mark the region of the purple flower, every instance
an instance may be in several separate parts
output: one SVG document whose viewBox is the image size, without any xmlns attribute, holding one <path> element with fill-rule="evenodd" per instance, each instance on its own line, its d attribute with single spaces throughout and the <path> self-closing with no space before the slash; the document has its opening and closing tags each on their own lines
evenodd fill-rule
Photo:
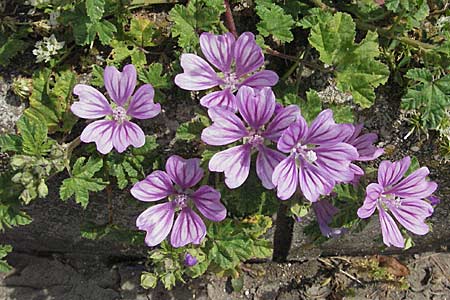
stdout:
<svg viewBox="0 0 450 300">
<path fill-rule="evenodd" d="M 191 267 L 197 264 L 198 261 L 196 257 L 191 255 L 190 253 L 186 253 L 184 261 L 185 266 L 190 267 Z"/>
<path fill-rule="evenodd" d="M 237 105 L 235 97 L 233 93 L 241 86 L 248 86 L 258 88 L 273 86 L 278 82 L 278 77 L 275 72 L 267 70 L 263 70 L 249 76 L 261 67 L 264 63 L 264 57 L 261 48 L 256 44 L 254 35 L 249 32 L 244 32 L 236 41 L 234 37 L 230 32 L 223 35 L 216 35 L 209 33 L 202 33 L 200 37 L 200 46 L 203 54 L 207 61 L 197 55 L 191 54 L 182 54 L 180 63 L 185 73 L 179 74 L 175 77 L 175 83 L 182 89 L 194 91 L 206 90 L 218 86 L 222 89 L 221 90 L 210 93 L 201 98 L 200 104 L 208 108 L 217 106 L 236 111 Z M 217 73 L 211 66 L 212 65 L 222 73 Z"/>
<path fill-rule="evenodd" d="M 303 117 L 301 117 L 287 128 L 282 135 L 277 144 L 278 150 L 290 154 L 275 167 L 272 177 L 273 184 L 277 187 L 277 196 L 282 200 L 288 200 L 295 192 L 298 185 L 306 199 L 312 202 L 316 202 L 320 195 L 326 195 L 330 193 L 336 183 L 343 182 L 350 182 L 354 176 L 354 171 L 350 168 L 351 162 L 359 157 L 356 148 L 342 141 L 352 134 L 352 130 L 342 130 L 341 125 L 336 124 L 333 119 L 333 115 L 331 110 L 323 110 L 316 118 L 309 127 Z"/>
<path fill-rule="evenodd" d="M 430 203 L 433 206 L 438 206 L 436 205 L 440 204 L 441 200 L 436 196 L 432 195 L 426 198 Z"/>
<path fill-rule="evenodd" d="M 321 200 L 316 202 L 312 203 L 312 206 L 315 213 L 320 230 L 323 236 L 330 238 L 337 237 L 349 231 L 345 228 L 332 228 L 328 226 L 332 221 L 333 216 L 337 214 L 339 210 L 326 200 Z"/>
<path fill-rule="evenodd" d="M 194 206 L 206 218 L 213 221 L 222 221 L 226 216 L 226 209 L 220 202 L 220 193 L 206 184 L 195 191 L 190 189 L 199 182 L 203 176 L 203 171 L 200 167 L 200 159 L 186 159 L 173 155 L 166 161 L 166 171 L 154 171 L 145 179 L 135 184 L 131 190 L 131 194 L 139 200 L 149 202 L 157 201 L 168 198 L 168 202 L 152 206 L 139 215 L 136 221 L 136 227 L 147 232 L 145 240 L 146 244 L 151 247 L 159 244 L 166 238 L 172 229 L 170 241 L 173 247 L 182 247 L 189 243 L 200 244 L 206 234 L 206 228 L 204 222 L 193 209 Z M 177 211 L 178 215 L 174 223 L 174 216 Z"/>
<path fill-rule="evenodd" d="M 153 103 L 154 89 L 150 84 L 146 84 L 140 87 L 133 96 L 136 85 L 136 68 L 132 65 L 126 65 L 121 73 L 113 66 L 106 67 L 104 73 L 104 81 L 106 89 L 113 102 L 110 104 L 103 94 L 96 89 L 90 86 L 82 84 L 77 84 L 74 88 L 74 93 L 78 96 L 80 101 L 73 103 L 70 110 L 79 117 L 87 119 L 107 118 L 95 121 L 89 124 L 83 131 L 80 138 L 84 143 L 95 142 L 98 151 L 103 154 L 109 153 L 113 147 L 120 153 L 126 150 L 129 145 L 136 147 L 140 147 L 144 145 L 145 141 L 145 137 L 144 133 L 140 127 L 134 123 L 129 121 L 131 118 L 144 119 L 152 118 L 159 114 L 161 110 L 160 104 Z"/>
<path fill-rule="evenodd" d="M 372 183 L 367 186 L 366 193 L 366 197 L 363 206 L 358 209 L 358 216 L 361 218 L 368 218 L 378 209 L 381 226 L 383 241 L 387 246 L 404 247 L 404 239 L 397 225 L 394 220 L 388 212 L 389 210 L 397 221 L 404 227 L 415 234 L 422 235 L 426 234 L 429 230 L 428 225 L 424 222 L 426 218 L 432 215 L 433 209 L 429 202 L 423 200 L 431 195 L 437 189 L 437 183 L 425 180 L 430 171 L 425 167 L 418 169 L 402 180 L 411 163 L 409 156 L 401 160 L 396 162 L 382 161 L 378 170 L 378 183 Z"/>
<path fill-rule="evenodd" d="M 299 117 L 299 108 L 294 105 L 281 109 L 278 114 L 274 115 L 276 104 L 274 95 L 269 86 L 258 91 L 246 86 L 240 88 L 237 94 L 237 106 L 242 119 L 229 110 L 218 107 L 211 108 L 208 113 L 214 123 L 203 130 L 201 137 L 204 142 L 210 145 L 216 146 L 227 145 L 241 140 L 242 144 L 214 154 L 209 163 L 209 170 L 217 172 L 225 172 L 225 184 L 230 188 L 237 188 L 245 182 L 249 174 L 252 149 L 259 153 L 256 160 L 256 171 L 264 187 L 270 189 L 275 188 L 271 180 L 274 167 L 283 159 L 284 155 L 270 148 L 265 144 L 271 141 L 276 142 L 287 127 Z"/>
<path fill-rule="evenodd" d="M 359 161 L 368 161 L 376 159 L 384 153 L 384 149 L 374 146 L 373 144 L 378 138 L 377 134 L 373 133 L 361 134 L 363 124 L 354 125 L 352 124 L 342 124 L 342 130 L 352 130 L 354 133 L 343 141 L 353 146 L 357 149 L 359 156 L 356 160 Z M 357 165 L 352 163 L 350 167 L 353 171 L 355 176 L 351 183 L 357 184 L 360 177 L 364 175 L 364 171 Z"/>
</svg>

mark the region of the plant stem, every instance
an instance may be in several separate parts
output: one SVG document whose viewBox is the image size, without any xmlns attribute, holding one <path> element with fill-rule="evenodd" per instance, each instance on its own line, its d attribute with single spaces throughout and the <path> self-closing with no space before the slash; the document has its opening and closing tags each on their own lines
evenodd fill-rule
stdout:
<svg viewBox="0 0 450 300">
<path fill-rule="evenodd" d="M 275 228 L 274 239 L 274 247 L 272 260 L 276 262 L 285 262 L 287 259 L 291 245 L 293 236 L 293 230 L 294 222 L 293 218 L 289 217 L 287 213 L 289 209 L 288 205 L 284 201 L 280 201 L 277 213 Z"/>
<path fill-rule="evenodd" d="M 225 14 L 225 24 L 229 31 L 233 34 L 236 39 L 238 36 L 234 20 L 231 10 L 231 8 L 228 0 L 224 0 L 224 4 L 226 9 Z"/>
</svg>

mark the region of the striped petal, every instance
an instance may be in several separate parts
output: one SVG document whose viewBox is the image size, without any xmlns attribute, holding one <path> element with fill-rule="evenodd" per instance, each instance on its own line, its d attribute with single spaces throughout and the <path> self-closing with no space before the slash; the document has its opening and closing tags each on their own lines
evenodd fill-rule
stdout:
<svg viewBox="0 0 450 300">
<path fill-rule="evenodd" d="M 172 180 L 174 182 L 184 189 L 192 187 L 200 181 L 203 176 L 204 172 L 200 165 L 200 159 L 196 158 L 189 159 L 185 159 L 181 157 L 176 155 L 172 155 L 166 162 L 166 171 Z"/>
<path fill-rule="evenodd" d="M 97 147 L 97 149 L 100 153 L 105 154 L 109 153 L 113 147 L 113 136 L 115 129 L 116 121 L 106 120 L 99 120 L 91 123 L 84 129 L 80 137 L 81 141 L 86 143 L 95 142 Z"/>
<path fill-rule="evenodd" d="M 190 243 L 196 244 L 200 244 L 206 234 L 206 227 L 202 219 L 189 207 L 184 207 L 181 211 L 175 222 L 171 235 L 171 245 L 176 248 L 184 246 Z"/>
<path fill-rule="evenodd" d="M 71 111 L 77 116 L 81 118 L 90 119 L 102 118 L 103 117 L 112 114 L 112 110 L 107 100 L 102 93 L 101 93 L 96 89 L 90 86 L 82 84 L 77 84 L 73 89 L 73 93 L 79 97 L 79 101 L 72 104 Z"/>
<path fill-rule="evenodd" d="M 145 230 L 147 233 L 145 238 L 145 242 L 148 246 L 152 247 L 158 245 L 167 237 L 169 233 L 172 228 L 173 224 L 175 209 L 175 205 L 172 201 L 167 203 L 159 204 L 153 206 L 149 208 L 139 215 L 136 221 L 136 226 L 141 230 Z"/>
<path fill-rule="evenodd" d="M 133 65 L 129 64 L 124 67 L 122 72 L 118 71 L 114 66 L 106 66 L 104 73 L 104 81 L 105 87 L 108 93 L 112 100 L 120 106 L 122 106 L 126 103 L 133 93 L 136 86 L 137 76 L 136 70 Z"/>
</svg>

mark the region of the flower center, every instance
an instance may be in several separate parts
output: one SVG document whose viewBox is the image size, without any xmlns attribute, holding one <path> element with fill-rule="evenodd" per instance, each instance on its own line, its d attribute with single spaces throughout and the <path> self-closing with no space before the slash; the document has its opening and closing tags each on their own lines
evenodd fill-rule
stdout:
<svg viewBox="0 0 450 300">
<path fill-rule="evenodd" d="M 260 134 L 256 133 L 251 133 L 250 135 L 244 138 L 244 143 L 249 144 L 253 146 L 261 145 L 264 143 L 264 139 Z"/>
<path fill-rule="evenodd" d="M 119 123 L 123 123 L 127 118 L 126 110 L 123 107 L 119 106 L 113 109 L 113 119 Z"/>
<path fill-rule="evenodd" d="M 317 156 L 316 152 L 311 149 L 308 149 L 308 145 L 303 145 L 300 143 L 299 143 L 292 149 L 291 153 L 295 153 L 296 157 L 302 156 L 300 157 L 302 157 L 308 162 L 311 164 L 315 162 L 317 160 Z"/>
<path fill-rule="evenodd" d="M 233 92 L 235 91 L 239 82 L 237 76 L 236 77 L 235 73 L 225 73 L 223 79 L 225 83 L 222 87 L 224 89 L 228 88 Z"/>
<path fill-rule="evenodd" d="M 176 195 L 173 201 L 176 203 L 178 209 L 182 209 L 187 207 L 188 205 L 187 201 L 188 203 L 189 197 L 185 194 L 180 194 Z"/>
<path fill-rule="evenodd" d="M 379 201 L 385 206 L 390 207 L 394 207 L 399 208 L 402 204 L 402 200 L 400 197 L 396 197 L 396 196 L 392 194 L 387 194 L 389 195 L 384 195 L 380 196 Z"/>
</svg>

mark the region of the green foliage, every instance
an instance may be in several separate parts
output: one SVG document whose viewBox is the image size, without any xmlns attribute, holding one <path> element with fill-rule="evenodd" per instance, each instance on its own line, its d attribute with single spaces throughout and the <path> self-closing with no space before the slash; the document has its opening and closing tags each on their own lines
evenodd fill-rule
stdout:
<svg viewBox="0 0 450 300">
<path fill-rule="evenodd" d="M 320 55 L 320 60 L 326 64 L 334 66 L 334 72 L 336 77 L 337 87 L 344 92 L 349 92 L 353 95 L 354 102 L 360 105 L 364 108 L 370 107 L 373 103 L 375 99 L 375 95 L 374 88 L 387 81 L 389 74 L 388 68 L 382 63 L 374 58 L 379 57 L 378 42 L 378 37 L 377 33 L 369 31 L 364 39 L 358 44 L 354 43 L 355 35 L 355 24 L 351 16 L 345 13 L 338 12 L 330 18 L 326 17 L 316 19 L 317 23 L 312 26 L 309 41 L 313 47 L 319 51 Z"/>
<path fill-rule="evenodd" d="M 11 245 L 0 245 L 0 272 L 7 272 L 11 270 L 12 268 L 7 262 L 5 259 L 5 258 L 8 254 L 8 253 L 12 252 L 12 248 L 13 249 Z"/>
<path fill-rule="evenodd" d="M 401 30 L 408 30 L 414 27 L 419 27 L 421 23 L 429 14 L 429 7 L 426 0 L 386 0 L 385 5 L 386 8 L 391 11 L 398 14 L 405 19 L 404 26 Z"/>
<path fill-rule="evenodd" d="M 68 132 L 76 122 L 76 119 L 70 111 L 70 107 L 73 99 L 72 92 L 73 88 L 76 83 L 76 74 L 70 70 L 66 70 L 58 73 L 54 73 L 49 69 L 44 69 L 36 72 L 33 76 L 33 91 L 29 100 L 31 106 L 23 112 L 38 123 L 46 123 L 49 131 L 52 132 L 57 131 Z"/>
<path fill-rule="evenodd" d="M 274 39 L 282 43 L 289 42 L 293 41 L 293 35 L 291 31 L 295 23 L 292 16 L 286 13 L 281 7 L 274 3 L 270 0 L 255 0 L 256 6 L 255 10 L 260 19 L 260 21 L 257 25 L 258 32 L 264 37 L 273 36 Z"/>
<path fill-rule="evenodd" d="M 410 79 L 410 86 L 406 94 L 402 99 L 402 108 L 420 113 L 421 122 L 423 127 L 429 129 L 436 129 L 441 121 L 445 116 L 445 109 L 449 107 L 450 103 L 450 75 L 446 75 L 436 78 L 428 69 L 420 68 L 422 69 L 416 68 L 408 71 L 405 76 Z"/>
<path fill-rule="evenodd" d="M 175 138 L 179 140 L 191 141 L 198 138 L 201 134 L 202 130 L 210 125 L 210 121 L 208 117 L 204 115 L 200 114 L 197 113 L 191 120 L 181 124 L 180 125 L 177 129 Z"/>
<path fill-rule="evenodd" d="M 103 168 L 103 160 L 99 157 L 91 156 L 85 164 L 86 157 L 79 157 L 72 168 L 71 176 L 63 181 L 60 190 L 60 196 L 62 200 L 66 200 L 75 194 L 75 201 L 80 204 L 83 208 L 87 207 L 89 200 L 89 192 L 97 192 L 103 190 L 107 185 L 109 183 L 104 181 L 100 178 L 94 177 L 95 174 Z"/>
<path fill-rule="evenodd" d="M 0 66 L 6 66 L 10 64 L 12 60 L 20 53 L 24 51 L 29 46 L 29 42 L 23 39 L 25 36 L 24 32 L 15 33 L 9 36 L 6 36 L 0 32 Z"/>
<path fill-rule="evenodd" d="M 22 153 L 29 155 L 33 155 L 39 157 L 44 155 L 48 153 L 52 145 L 52 141 L 47 138 L 47 127 L 41 122 L 37 120 L 32 120 L 25 115 L 20 118 L 16 124 L 21 136 Z M 18 142 L 18 139 L 15 140 Z"/>
<path fill-rule="evenodd" d="M 155 90 L 155 101 L 158 102 L 164 101 L 166 97 L 161 90 L 171 89 L 172 85 L 172 81 L 167 73 L 163 69 L 163 65 L 160 63 L 153 63 L 138 70 L 138 77 L 141 82 L 151 84 Z"/>
<path fill-rule="evenodd" d="M 24 212 L 20 210 L 20 206 L 18 201 L 18 197 L 20 193 L 19 187 L 11 182 L 12 174 L 8 173 L 4 173 L 0 175 L 0 231 L 3 231 L 8 228 L 8 229 L 19 226 L 29 224 L 32 220 L 30 216 Z"/>
<path fill-rule="evenodd" d="M 184 49 L 187 52 L 195 50 L 199 42 L 198 34 L 196 33 L 201 31 L 218 32 L 221 25 L 220 16 L 225 10 L 222 0 L 191 0 L 186 6 L 178 4 L 173 7 L 169 14 L 170 20 L 174 23 L 171 31 L 172 37 L 178 37 L 178 45 Z"/>
<path fill-rule="evenodd" d="M 99 225 L 91 223 L 87 223 L 82 226 L 81 231 L 81 237 L 91 240 L 95 240 L 106 239 L 120 242 L 124 244 L 131 245 L 142 245 L 144 242 L 144 236 L 143 232 L 139 232 L 125 228 L 116 224 L 109 224 Z"/>
</svg>

